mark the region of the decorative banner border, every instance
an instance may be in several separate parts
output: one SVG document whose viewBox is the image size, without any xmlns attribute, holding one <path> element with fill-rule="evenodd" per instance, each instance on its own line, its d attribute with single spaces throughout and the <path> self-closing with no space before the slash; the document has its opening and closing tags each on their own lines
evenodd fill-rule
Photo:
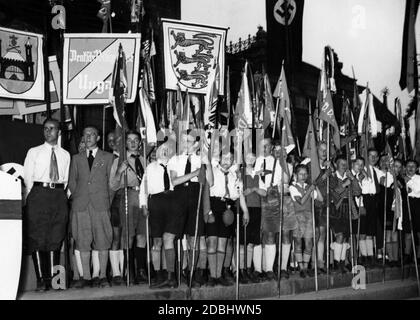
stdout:
<svg viewBox="0 0 420 320">
<path fill-rule="evenodd" d="M 65 104 L 109 104 L 109 93 L 114 65 L 118 52 L 119 43 L 121 43 L 126 56 L 127 64 L 127 76 L 128 92 L 127 103 L 132 103 L 135 99 L 137 91 L 140 54 L 141 34 L 64 34 L 63 100 Z"/>
<path fill-rule="evenodd" d="M 191 93 L 208 94 L 215 77 L 216 69 L 216 65 L 219 64 L 220 77 L 219 88 L 219 92 L 222 96 L 224 92 L 225 64 L 225 58 L 226 36 L 228 28 L 213 26 L 196 24 L 177 20 L 167 19 L 161 19 L 163 30 L 163 44 L 165 72 L 165 88 L 171 90 L 177 90 L 178 84 L 183 92 L 187 90 Z"/>
<path fill-rule="evenodd" d="M 35 100 L 44 100 L 44 75 L 43 54 L 42 50 L 43 46 L 43 35 L 17 30 L 5 28 L 0 28 L 0 97 L 22 100 L 26 99 Z"/>
<path fill-rule="evenodd" d="M 51 56 L 48 58 L 49 62 L 49 76 L 50 102 L 51 110 L 55 110 L 60 108 L 60 72 L 56 56 Z M 33 113 L 44 112 L 48 109 L 46 105 L 45 100 L 40 102 L 28 101 L 18 101 L 17 104 L 19 111 L 20 115 L 32 114 Z"/>
</svg>

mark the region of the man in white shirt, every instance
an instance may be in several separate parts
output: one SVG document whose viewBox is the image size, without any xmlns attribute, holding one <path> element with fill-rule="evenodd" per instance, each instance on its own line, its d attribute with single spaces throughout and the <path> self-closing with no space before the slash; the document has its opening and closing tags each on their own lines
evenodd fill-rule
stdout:
<svg viewBox="0 0 420 320">
<path fill-rule="evenodd" d="M 67 197 L 65 191 L 68 182 L 70 162 L 70 154 L 57 144 L 60 129 L 59 122 L 54 119 L 48 119 L 43 122 L 45 144 L 29 149 L 24 164 L 24 179 L 27 193 L 26 204 L 28 250 L 32 255 L 37 278 L 37 291 L 49 290 L 52 273 L 51 258 L 55 264 L 59 264 L 59 260 L 61 244 L 65 237 L 68 214 Z"/>
<path fill-rule="evenodd" d="M 171 181 L 174 187 L 174 191 L 180 204 L 173 213 L 173 218 L 176 222 L 176 226 L 174 226 L 173 231 L 176 236 L 180 237 L 185 233 L 188 238 L 191 250 L 190 252 L 189 267 L 191 271 L 192 263 L 196 264 L 198 259 L 198 266 L 192 283 L 194 287 L 199 287 L 205 283 L 204 276 L 204 272 L 207 262 L 207 252 L 204 229 L 204 218 L 199 209 L 198 216 L 198 227 L 197 234 L 199 238 L 199 251 L 194 248 L 194 239 L 196 228 L 196 220 L 198 200 L 200 185 L 198 177 L 203 180 L 206 178 L 210 186 L 213 184 L 211 169 L 211 165 L 203 166 L 202 157 L 197 154 L 199 145 L 194 136 L 189 134 L 181 136 L 182 141 L 180 141 L 181 148 L 181 154 L 173 156 L 169 161 L 167 167 L 169 171 Z M 196 250 L 196 254 L 194 254 L 196 261 L 193 262 L 193 255 L 192 250 Z"/>
<path fill-rule="evenodd" d="M 414 160 L 408 160 L 406 166 L 406 173 L 407 189 L 408 193 L 412 224 L 413 232 L 417 235 L 418 239 L 418 243 L 420 244 L 420 175 L 417 174 L 418 167 L 418 163 Z M 411 240 L 411 234 L 406 233 L 405 239 L 405 243 L 407 248 L 406 252 L 411 252 L 412 243 Z M 417 250 L 417 259 L 420 260 L 420 245 L 418 245 Z"/>
<path fill-rule="evenodd" d="M 169 144 L 164 143 L 156 151 L 157 160 L 150 163 L 146 168 L 144 178 L 141 184 L 140 191 L 140 206 L 149 212 L 150 230 L 150 234 L 153 239 L 152 256 L 152 261 L 157 274 L 153 288 L 174 288 L 178 286 L 175 275 L 175 253 L 174 242 L 175 238 L 178 233 L 178 223 L 172 213 L 177 211 L 176 206 L 180 203 L 175 197 L 167 165 L 171 155 Z M 163 239 L 164 253 L 166 258 L 167 276 L 166 280 L 163 279 L 163 275 L 160 271 L 161 265 L 161 257 L 162 237 Z"/>
</svg>

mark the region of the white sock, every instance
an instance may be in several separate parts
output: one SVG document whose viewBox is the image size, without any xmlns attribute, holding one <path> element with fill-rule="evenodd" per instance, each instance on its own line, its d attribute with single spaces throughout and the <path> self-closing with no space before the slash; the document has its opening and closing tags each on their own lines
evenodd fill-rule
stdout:
<svg viewBox="0 0 420 320">
<path fill-rule="evenodd" d="M 367 245 L 366 240 L 360 240 L 359 243 L 360 252 L 362 256 L 366 257 L 367 255 Z"/>
<path fill-rule="evenodd" d="M 253 247 L 251 246 L 247 246 L 247 268 L 251 268 L 253 257 Z"/>
<path fill-rule="evenodd" d="M 124 271 L 124 250 L 118 250 L 119 254 L 119 260 L 118 258 L 119 264 L 119 268 L 121 271 L 121 273 L 123 269 Z"/>
<path fill-rule="evenodd" d="M 333 249 L 334 255 L 334 259 L 335 261 L 339 261 L 341 260 L 341 256 L 343 247 L 343 244 L 334 243 L 334 247 Z"/>
<path fill-rule="evenodd" d="M 373 250 L 373 240 L 371 239 L 366 239 L 367 256 L 372 256 L 374 255 Z"/>
<path fill-rule="evenodd" d="M 265 253 L 266 267 L 266 271 L 269 272 L 273 272 L 273 267 L 275 259 L 276 253 L 276 246 L 275 244 L 271 244 L 269 245 L 265 245 Z"/>
<path fill-rule="evenodd" d="M 166 259 L 165 250 L 162 250 L 160 251 L 161 255 L 162 270 L 167 270 Z"/>
<path fill-rule="evenodd" d="M 153 247 L 151 251 L 152 261 L 153 266 L 155 271 L 160 271 L 161 253 L 161 248 L 157 248 Z"/>
<path fill-rule="evenodd" d="M 282 244 L 282 249 L 281 266 L 281 270 L 287 270 L 287 264 L 289 257 L 291 248 L 291 244 Z"/>
<path fill-rule="evenodd" d="M 119 266 L 119 251 L 109 250 L 109 258 L 112 270 L 112 273 L 113 277 L 120 276 L 121 276 L 121 272 Z"/>
<path fill-rule="evenodd" d="M 240 245 L 240 249 L 239 260 L 240 264 L 239 262 L 239 269 L 244 269 L 244 245 Z"/>
<path fill-rule="evenodd" d="M 317 258 L 319 262 L 324 262 L 324 251 L 325 243 L 323 242 L 318 242 L 317 245 L 318 252 L 317 253 L 318 257 Z"/>
<path fill-rule="evenodd" d="M 91 258 L 92 262 L 92 267 L 93 271 L 92 274 L 92 278 L 99 277 L 100 267 L 99 256 L 99 252 L 96 250 L 92 250 Z"/>
<path fill-rule="evenodd" d="M 350 247 L 348 243 L 343 243 L 342 247 L 341 256 L 341 261 L 345 261 L 346 257 L 347 251 L 349 248 Z"/>
<path fill-rule="evenodd" d="M 255 247 L 254 245 L 253 256 L 253 260 L 254 270 L 261 273 L 262 255 L 262 246 L 260 245 L 256 245 Z"/>
<path fill-rule="evenodd" d="M 83 269 L 81 259 L 80 251 L 75 249 L 74 252 L 74 254 L 78 271 L 79 273 L 79 277 L 82 278 L 83 276 Z"/>
<path fill-rule="evenodd" d="M 266 256 L 265 247 L 266 246 L 265 244 L 262 248 L 262 269 L 265 271 L 263 272 L 267 272 Z"/>
</svg>

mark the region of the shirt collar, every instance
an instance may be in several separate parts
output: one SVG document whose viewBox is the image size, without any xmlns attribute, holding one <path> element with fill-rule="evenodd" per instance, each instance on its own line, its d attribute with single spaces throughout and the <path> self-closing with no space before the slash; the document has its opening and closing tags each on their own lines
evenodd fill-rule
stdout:
<svg viewBox="0 0 420 320">
<path fill-rule="evenodd" d="M 341 180 L 344 180 L 347 176 L 346 172 L 345 171 L 343 176 L 341 176 L 341 175 L 337 170 L 336 173 L 337 177 Z"/>
<path fill-rule="evenodd" d="M 95 159 L 98 149 L 98 147 L 95 147 L 97 148 L 91 150 L 92 151 L 92 154 Z M 89 151 L 91 151 L 87 149 L 86 150 L 86 155 L 89 156 Z"/>
<path fill-rule="evenodd" d="M 60 148 L 60 146 L 58 144 L 54 145 L 54 146 L 46 142 L 44 142 L 44 146 L 50 150 L 50 149 L 54 148 L 54 150 L 56 150 Z"/>
</svg>

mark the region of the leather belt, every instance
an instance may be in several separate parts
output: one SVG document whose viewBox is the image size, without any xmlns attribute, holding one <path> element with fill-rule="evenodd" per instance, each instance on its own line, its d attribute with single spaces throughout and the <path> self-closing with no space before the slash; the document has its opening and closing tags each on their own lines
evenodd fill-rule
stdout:
<svg viewBox="0 0 420 320">
<path fill-rule="evenodd" d="M 140 186 L 128 186 L 127 189 L 136 191 L 140 191 Z"/>
<path fill-rule="evenodd" d="M 62 183 L 44 182 L 34 182 L 33 186 L 40 186 L 45 188 L 54 189 L 64 189 L 64 184 Z"/>
</svg>

